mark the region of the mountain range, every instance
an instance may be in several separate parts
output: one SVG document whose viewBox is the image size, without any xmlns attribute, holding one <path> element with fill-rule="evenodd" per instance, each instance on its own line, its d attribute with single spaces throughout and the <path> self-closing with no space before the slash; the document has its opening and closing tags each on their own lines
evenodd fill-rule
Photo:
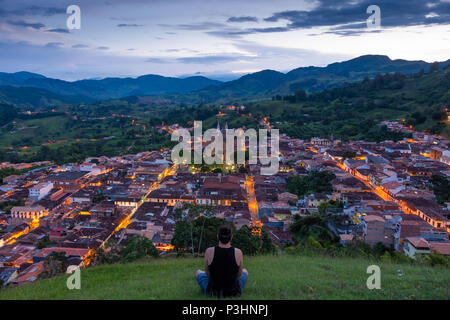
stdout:
<svg viewBox="0 0 450 320">
<path fill-rule="evenodd" d="M 266 70 L 245 75 L 233 81 L 223 82 L 200 76 L 181 78 L 167 77 L 151 74 L 133 78 L 107 78 L 99 80 L 80 80 L 71 82 L 57 79 L 49 78 L 39 74 L 27 72 L 7 73 L 0 73 L 0 101 L 11 103 L 21 106 L 45 107 L 51 105 L 87 102 L 114 99 L 130 96 L 142 96 L 163 95 L 177 100 L 194 102 L 201 100 L 209 103 L 218 100 L 241 98 L 265 97 L 277 94 L 288 94 L 300 89 L 310 92 L 314 92 L 342 85 L 347 82 L 353 82 L 382 73 L 400 72 L 407 75 L 431 68 L 431 63 L 423 61 L 391 60 L 388 56 L 378 55 L 365 55 L 347 61 L 334 63 L 324 67 L 300 67 L 285 73 L 272 70 Z M 450 63 L 450 59 L 440 63 L 440 68 L 444 67 Z"/>
</svg>

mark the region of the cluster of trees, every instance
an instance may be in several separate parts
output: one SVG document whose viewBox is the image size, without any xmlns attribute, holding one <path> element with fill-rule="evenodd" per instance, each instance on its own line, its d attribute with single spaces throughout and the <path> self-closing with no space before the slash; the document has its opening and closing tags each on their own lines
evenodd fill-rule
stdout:
<svg viewBox="0 0 450 320">
<path fill-rule="evenodd" d="M 111 264 L 121 262 L 130 262 L 138 260 L 147 257 L 159 257 L 159 253 L 155 246 L 153 245 L 152 241 L 145 237 L 136 235 L 131 238 L 128 243 L 125 247 L 118 245 L 115 241 L 111 240 L 106 244 L 105 249 L 101 248 L 97 249 L 95 254 L 93 258 L 94 260 L 94 265 Z"/>
<path fill-rule="evenodd" d="M 308 95 L 306 91 L 301 89 L 299 89 L 295 91 L 294 95 L 287 95 L 283 96 L 279 95 L 276 95 L 272 97 L 272 101 L 287 101 L 290 103 L 294 103 L 303 102 L 308 100 Z"/>
<path fill-rule="evenodd" d="M 165 123 L 177 123 L 182 126 L 187 127 L 193 124 L 190 122 L 197 121 L 203 121 L 209 118 L 213 117 L 218 113 L 219 109 L 218 107 L 213 105 L 209 106 L 202 103 L 197 106 L 189 106 L 191 107 L 181 106 L 173 109 L 168 112 L 164 117 Z"/>
<path fill-rule="evenodd" d="M 16 118 L 18 114 L 18 110 L 13 105 L 5 103 L 0 103 L 0 126 L 2 126 L 10 122 Z"/>
<path fill-rule="evenodd" d="M 38 241 L 37 247 L 38 249 L 42 249 L 53 245 L 57 243 L 56 242 L 49 239 L 49 235 L 45 235 L 43 238 Z"/>
<path fill-rule="evenodd" d="M 0 180 L 3 184 L 3 178 L 7 177 L 11 175 L 20 175 L 24 173 L 26 171 L 22 170 L 19 170 L 9 167 L 5 168 L 0 169 Z M 1 162 L 1 158 L 0 160 Z"/>
<path fill-rule="evenodd" d="M 6 212 L 4 213 L 10 214 L 11 208 L 15 207 L 16 206 L 22 206 L 25 204 L 25 200 L 23 199 L 17 199 L 19 200 L 10 201 L 6 201 L 0 202 L 0 210 Z"/>
<path fill-rule="evenodd" d="M 287 188 L 288 192 L 298 195 L 300 197 L 314 193 L 327 193 L 332 191 L 332 187 L 331 182 L 335 177 L 333 173 L 329 171 L 320 171 L 314 170 L 306 175 L 302 176 L 295 176 L 288 179 L 287 184 Z"/>
<path fill-rule="evenodd" d="M 416 259 L 412 259 L 397 251 L 391 248 L 386 247 L 383 243 L 379 242 L 375 246 L 371 246 L 361 240 L 355 239 L 344 246 L 339 243 L 339 239 L 328 226 L 329 219 L 340 220 L 341 216 L 312 215 L 304 217 L 297 216 L 289 229 L 294 234 L 293 241 L 293 245 L 288 247 L 283 250 L 288 254 L 292 254 L 312 256 L 322 255 L 334 257 L 360 257 L 372 260 L 387 262 L 404 263 L 432 266 L 441 266 L 446 267 L 450 266 L 450 257 L 433 253 L 431 254 L 417 255 Z"/>
<path fill-rule="evenodd" d="M 234 231 L 231 244 L 236 247 L 240 248 L 244 254 L 249 255 L 272 253 L 275 248 L 269 236 L 265 230 L 262 230 L 261 237 L 252 234 L 252 230 L 245 226 L 236 231 L 236 229 L 233 223 L 227 222 L 223 219 L 215 217 L 215 208 L 211 206 L 190 204 L 188 203 L 181 208 L 176 209 L 175 217 L 176 221 L 174 236 L 171 243 L 176 247 L 178 252 L 190 252 L 192 255 L 204 253 L 207 248 L 218 244 L 217 233 L 220 226 L 224 224 L 229 224 Z"/>
<path fill-rule="evenodd" d="M 44 262 L 43 266 L 44 270 L 43 272 L 39 274 L 38 278 L 41 279 L 50 278 L 66 272 L 67 268 L 69 265 L 68 260 L 65 254 L 65 252 L 53 252 Z"/>
<path fill-rule="evenodd" d="M 450 202 L 450 180 L 446 177 L 442 175 L 432 175 L 432 176 L 430 180 L 434 193 L 439 203 L 443 204 L 446 202 Z"/>
<path fill-rule="evenodd" d="M 172 144 L 169 137 L 160 134 L 156 134 L 149 137 L 142 138 L 124 139 L 97 141 L 88 141 L 74 142 L 69 144 L 61 145 L 57 147 L 41 146 L 32 151 L 23 152 L 15 151 L 8 151 L 0 150 L 0 161 L 8 161 L 12 163 L 42 161 L 53 161 L 57 164 L 74 163 L 81 161 L 87 157 L 94 156 L 115 156 L 128 153 L 138 153 L 144 151 L 153 150 L 171 146 Z"/>
<path fill-rule="evenodd" d="M 379 243 L 373 247 L 367 244 L 362 241 L 356 240 L 352 242 L 344 247 L 339 243 L 339 239 L 328 226 L 327 221 L 334 217 L 325 217 L 321 215 L 313 215 L 304 217 L 297 216 L 290 227 L 290 231 L 294 233 L 294 245 L 286 248 L 285 252 L 289 254 L 312 255 L 323 255 L 337 257 L 362 257 L 377 260 L 403 262 L 412 260 L 411 259 L 395 251 L 388 248 L 381 243 Z"/>
</svg>

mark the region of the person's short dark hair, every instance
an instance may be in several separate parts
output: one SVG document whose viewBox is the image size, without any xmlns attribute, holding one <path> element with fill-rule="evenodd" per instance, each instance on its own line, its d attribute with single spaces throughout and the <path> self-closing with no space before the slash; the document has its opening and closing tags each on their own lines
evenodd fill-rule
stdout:
<svg viewBox="0 0 450 320">
<path fill-rule="evenodd" d="M 232 234 L 232 230 L 230 226 L 225 224 L 219 227 L 218 236 L 220 242 L 224 244 L 226 244 L 229 242 L 230 242 Z"/>
</svg>

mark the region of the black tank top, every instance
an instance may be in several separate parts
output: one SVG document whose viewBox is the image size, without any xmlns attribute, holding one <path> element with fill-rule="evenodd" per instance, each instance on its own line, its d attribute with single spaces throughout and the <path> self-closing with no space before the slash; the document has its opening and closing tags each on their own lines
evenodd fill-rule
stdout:
<svg viewBox="0 0 450 320">
<path fill-rule="evenodd" d="M 236 262 L 235 253 L 235 247 L 223 248 L 216 246 L 214 250 L 214 256 L 209 268 L 210 277 L 207 290 L 212 296 L 223 297 L 240 296 L 241 292 L 238 280 L 239 267 Z"/>
</svg>

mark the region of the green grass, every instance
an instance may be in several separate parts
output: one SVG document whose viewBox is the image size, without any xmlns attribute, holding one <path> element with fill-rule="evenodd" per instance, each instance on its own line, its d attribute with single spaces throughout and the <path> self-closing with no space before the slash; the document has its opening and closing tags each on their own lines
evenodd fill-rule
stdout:
<svg viewBox="0 0 450 320">
<path fill-rule="evenodd" d="M 449 299 L 450 274 L 449 269 L 414 266 L 406 264 L 375 263 L 368 260 L 352 258 L 334 258 L 281 255 L 273 256 L 246 257 L 244 263 L 250 274 L 242 299 Z M 108 265 L 81 270 L 81 290 L 69 290 L 66 286 L 67 275 L 39 281 L 19 287 L 6 289 L 0 292 L 0 300 L 9 299 L 207 299 L 202 295 L 194 277 L 195 270 L 203 267 L 203 260 L 199 258 L 164 258 L 125 264 Z M 367 266 L 377 264 L 381 267 L 381 290 L 370 290 L 366 288 Z M 402 270 L 403 276 L 398 275 L 398 269 Z"/>
</svg>

